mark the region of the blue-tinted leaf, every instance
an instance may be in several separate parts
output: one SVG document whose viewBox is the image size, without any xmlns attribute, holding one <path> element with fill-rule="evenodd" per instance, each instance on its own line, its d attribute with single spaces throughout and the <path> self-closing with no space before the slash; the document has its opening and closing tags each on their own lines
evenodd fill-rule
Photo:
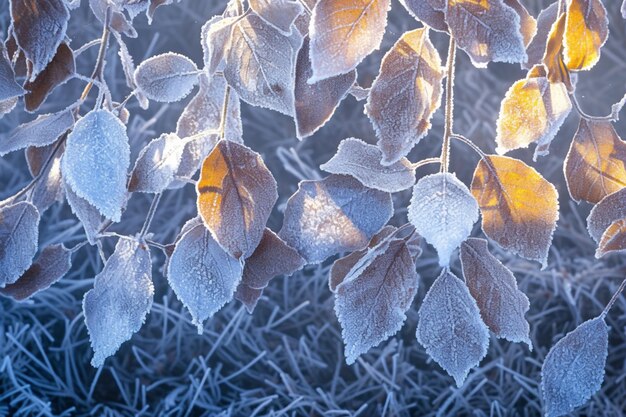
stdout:
<svg viewBox="0 0 626 417">
<path fill-rule="evenodd" d="M 38 210 L 32 203 L 22 201 L 17 203 L 0 208 L 0 288 L 15 282 L 30 266 L 38 246 L 38 229 L 40 218 Z"/>
<path fill-rule="evenodd" d="M 170 52 L 149 58 L 141 63 L 137 68 L 134 75 L 135 81 L 138 87 L 149 99 L 161 102 L 175 102 L 181 100 L 189 94 L 198 81 L 198 70 L 194 62 L 185 56 Z"/>
<path fill-rule="evenodd" d="M 184 147 L 184 143 L 176 134 L 163 134 L 159 138 L 152 141 L 142 149 L 136 161 L 129 184 L 129 191 L 134 192 L 155 193 L 159 193 L 166 189 L 172 181 L 179 167 Z"/>
<path fill-rule="evenodd" d="M 0 101 L 2 101 L 24 95 L 26 91 L 15 81 L 15 74 L 12 65 L 6 53 L 4 46 L 0 42 Z"/>
<path fill-rule="evenodd" d="M 54 141 L 74 125 L 74 119 L 72 110 L 67 109 L 57 113 L 41 115 L 32 121 L 18 126 L 12 133 L 2 140 L 0 140 L 0 156 L 30 146 L 42 147 L 50 144 Z"/>
</svg>

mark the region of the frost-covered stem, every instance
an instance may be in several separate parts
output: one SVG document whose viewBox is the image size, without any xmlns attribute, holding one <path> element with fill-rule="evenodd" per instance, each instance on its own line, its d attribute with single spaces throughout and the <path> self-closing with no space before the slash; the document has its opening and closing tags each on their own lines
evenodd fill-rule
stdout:
<svg viewBox="0 0 626 417">
<path fill-rule="evenodd" d="M 226 118 L 227 120 L 228 105 L 230 98 L 231 89 L 228 84 L 225 89 L 224 99 L 223 103 L 221 116 L 220 125 L 219 129 L 220 139 L 225 139 Z"/>
<path fill-rule="evenodd" d="M 440 163 L 441 159 L 437 157 L 432 157 L 434 158 L 430 158 L 424 159 L 415 163 L 410 166 L 415 170 L 423 166 L 425 166 L 431 164 Z"/>
<path fill-rule="evenodd" d="M 452 138 L 460 141 L 464 143 L 474 150 L 481 158 L 481 159 L 485 159 L 486 157 L 485 153 L 476 145 L 469 139 L 459 134 L 453 133 L 449 136 Z"/>
<path fill-rule="evenodd" d="M 626 286 L 626 279 L 624 279 L 617 290 L 614 294 L 601 314 L 602 318 L 606 317 L 609 311 L 615 303 Z"/>
<path fill-rule="evenodd" d="M 456 44 L 454 39 L 451 35 L 449 43 L 447 62 L 446 87 L 445 118 L 444 132 L 441 156 L 441 172 L 448 172 L 449 165 L 450 139 L 453 129 L 453 93 L 456 49 Z"/>
<path fill-rule="evenodd" d="M 145 236 L 149 229 L 152 221 L 156 212 L 156 210 L 159 204 L 162 195 L 163 194 L 159 193 L 155 195 L 150 207 L 145 221 L 139 236 L 142 238 Z"/>
<path fill-rule="evenodd" d="M 107 7 L 106 11 L 104 24 L 103 31 L 100 42 L 100 46 L 96 63 L 94 70 L 91 77 L 92 81 L 87 84 L 81 95 L 80 99 L 83 100 L 85 99 L 91 90 L 94 84 L 93 79 L 101 80 L 104 69 L 106 51 L 108 46 L 108 42 L 110 34 L 109 26 L 111 17 L 111 8 Z"/>
<path fill-rule="evenodd" d="M 620 107 L 614 107 L 613 111 L 609 115 L 603 116 L 593 116 L 589 115 L 583 111 L 576 97 L 575 92 L 571 92 L 570 96 L 573 106 L 581 118 L 585 119 L 589 121 L 608 121 L 613 122 L 617 121 Z"/>
<path fill-rule="evenodd" d="M 74 52 L 74 56 L 75 58 L 82 54 L 85 51 L 93 46 L 100 44 L 103 41 L 100 39 L 95 39 L 89 42 L 88 42 L 80 47 Z"/>
<path fill-rule="evenodd" d="M 308 15 L 310 15 L 312 14 L 312 10 L 309 7 L 307 3 L 303 0 L 298 0 L 299 2 L 303 7 L 305 11 Z"/>
</svg>

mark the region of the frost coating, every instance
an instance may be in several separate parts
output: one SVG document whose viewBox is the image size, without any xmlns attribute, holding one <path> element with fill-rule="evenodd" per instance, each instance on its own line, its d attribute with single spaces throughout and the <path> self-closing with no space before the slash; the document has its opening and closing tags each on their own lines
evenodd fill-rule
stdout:
<svg viewBox="0 0 626 417">
<path fill-rule="evenodd" d="M 74 124 L 74 118 L 71 110 L 64 110 L 54 114 L 48 114 L 39 116 L 33 121 L 18 126 L 10 135 L 0 142 L 0 157 L 8 153 L 31 146 L 43 147 L 54 142 Z"/>
<path fill-rule="evenodd" d="M 604 198 L 597 204 L 593 207 L 587 219 L 587 226 L 590 236 L 598 243 L 600 242 L 603 234 L 615 221 L 626 218 L 626 188 L 622 188 L 622 189 Z"/>
<path fill-rule="evenodd" d="M 0 101 L 4 101 L 10 99 L 24 95 L 26 92 L 16 81 L 12 65 L 7 55 L 4 45 L 0 44 Z"/>
<path fill-rule="evenodd" d="M 589 398 L 600 389 L 603 381 L 608 350 L 608 334 L 609 328 L 604 321 L 604 317 L 600 316 L 583 323 L 560 340 L 554 345 L 546 357 L 542 367 L 542 376 L 541 387 L 545 404 L 547 417 L 554 417 L 569 414 L 577 407 L 586 403 Z"/>
<path fill-rule="evenodd" d="M 163 54 L 154 56 L 142 62 L 137 68 L 134 75 L 135 81 L 138 87 L 149 99 L 161 102 L 175 102 L 181 100 L 189 94 L 198 81 L 198 70 L 194 62 L 185 56 L 170 52 Z"/>
<path fill-rule="evenodd" d="M 149 249 L 135 240 L 120 238 L 113 253 L 107 261 L 103 269 L 95 278 L 94 287 L 85 294 L 83 301 L 83 309 L 85 320 L 94 354 L 91 363 L 94 367 L 102 366 L 106 358 L 112 355 L 118 350 L 122 343 L 130 339 L 141 327 L 152 305 L 154 290 L 151 277 L 151 262 Z"/>
<path fill-rule="evenodd" d="M 57 201 L 63 201 L 63 184 L 61 172 L 61 154 L 57 153 L 40 179 L 34 187 L 31 196 L 31 201 L 37 208 L 41 215 L 53 204 Z M 25 153 L 28 166 L 32 176 L 35 177 L 40 173 L 44 163 L 50 156 L 54 149 L 55 143 L 44 147 L 28 147 Z"/>
<path fill-rule="evenodd" d="M 552 27 L 557 18 L 558 6 L 558 2 L 555 2 L 541 11 L 537 19 L 537 28 L 536 33 L 531 42 L 527 46 L 527 61 L 521 65 L 523 69 L 530 69 L 536 65 L 541 64 L 546 48 L 547 41 Z"/>
<path fill-rule="evenodd" d="M 197 326 L 198 334 L 202 334 L 204 321 L 211 317 L 233 298 L 234 293 L 242 278 L 243 268 L 241 263 L 223 250 L 203 224 L 196 224 L 190 228 L 186 232 L 176 244 L 176 247 L 169 261 L 167 269 L 167 276 L 169 284 L 191 314 L 193 324 Z M 196 222 L 193 218 L 190 222 Z"/>
<path fill-rule="evenodd" d="M 250 0 L 249 3 L 252 10 L 258 14 L 261 18 L 284 34 L 289 36 L 292 32 L 292 25 L 296 19 L 304 10 L 303 6 L 296 0 Z"/>
<path fill-rule="evenodd" d="M 443 32 L 449 32 L 448 26 L 445 20 L 445 2 L 438 0 L 400 0 L 401 3 L 413 17 L 435 30 Z"/>
<path fill-rule="evenodd" d="M 168 187 L 179 167 L 184 147 L 184 143 L 174 134 L 163 134 L 159 138 L 152 141 L 142 150 L 138 157 L 130 179 L 129 187 L 129 191 L 133 192 L 160 193 Z"/>
<path fill-rule="evenodd" d="M 318 263 L 339 252 L 360 249 L 366 246 L 371 237 L 385 225 L 393 213 L 391 194 L 365 187 L 357 180 L 348 176 L 338 175 L 331 175 L 324 179 L 317 181 L 304 181 L 300 182 L 298 191 L 288 200 L 284 215 L 284 223 L 278 235 L 289 245 L 297 250 L 308 263 Z"/>
<path fill-rule="evenodd" d="M 29 202 L 22 201 L 15 204 L 0 208 L 0 288 L 4 288 L 5 285 L 14 283 L 30 266 L 33 259 L 37 251 L 38 243 L 38 229 L 40 218 L 37 208 Z"/>
<path fill-rule="evenodd" d="M 76 194 L 98 209 L 103 216 L 118 223 L 121 217 L 121 211 L 126 199 L 126 190 L 127 174 L 130 163 L 130 151 L 125 127 L 119 119 L 107 110 L 95 110 L 88 113 L 76 123 L 66 142 L 66 148 L 62 161 L 62 169 L 63 177 L 66 182 Z"/>
<path fill-rule="evenodd" d="M 434 246 L 438 253 L 440 266 L 448 266 L 452 252 L 470 235 L 473 225 L 479 218 L 478 204 L 465 185 L 451 173 L 439 173 L 424 177 L 415 185 L 410 205 L 408 209 L 408 219 L 415 227 L 418 233 L 425 238 L 427 242 Z"/>
<path fill-rule="evenodd" d="M 102 223 L 102 218 L 98 209 L 92 205 L 86 200 L 78 196 L 66 182 L 64 185 L 65 195 L 72 211 L 79 220 L 83 226 L 87 240 L 91 245 L 95 245 L 97 241 L 96 237 Z"/>
<path fill-rule="evenodd" d="M 415 181 L 415 172 L 407 158 L 403 158 L 389 166 L 380 164 L 383 154 L 379 148 L 356 138 L 349 138 L 342 141 L 339 145 L 337 153 L 327 162 L 319 167 L 324 171 L 335 174 L 343 174 L 352 176 L 368 187 L 387 192 L 398 192 L 413 186 Z"/>
<path fill-rule="evenodd" d="M 445 268 L 435 281 L 424 298 L 422 305 L 418 313 L 419 318 L 416 335 L 418 342 L 425 348 L 427 353 L 455 379 L 457 387 L 461 387 L 471 368 L 478 366 L 486 354 L 489 343 L 489 337 L 488 328 L 482 320 L 476 301 L 472 297 L 465 283 L 459 279 Z"/>
<path fill-rule="evenodd" d="M 212 18 L 204 24 L 201 30 L 201 42 L 203 50 L 205 68 L 210 78 L 217 71 L 230 47 L 230 38 L 233 25 L 238 19 L 238 17 L 224 17 L 217 15 Z"/>
</svg>

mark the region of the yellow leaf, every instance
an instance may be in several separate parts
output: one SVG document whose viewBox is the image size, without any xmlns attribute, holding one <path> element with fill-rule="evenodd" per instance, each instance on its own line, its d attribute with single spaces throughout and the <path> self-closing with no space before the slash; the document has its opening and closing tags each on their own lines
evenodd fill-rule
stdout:
<svg viewBox="0 0 626 417">
<path fill-rule="evenodd" d="M 578 129 L 571 144 L 564 166 L 565 177 L 570 195 L 576 201 L 584 200 L 595 205 L 606 196 L 626 186 L 626 144 L 617 134 L 611 123 L 607 121 L 589 121 L 581 118 Z"/>
<path fill-rule="evenodd" d="M 550 82 L 554 83 L 563 82 L 570 92 L 573 88 L 571 81 L 569 71 L 563 60 L 563 42 L 566 23 L 566 15 L 562 14 L 552 26 L 548 38 L 542 62 L 545 66 L 547 70 L 547 77 Z"/>
<path fill-rule="evenodd" d="M 611 224 L 604 233 L 595 254 L 596 258 L 599 258 L 607 254 L 624 251 L 626 248 L 626 219 L 620 219 Z"/>
<path fill-rule="evenodd" d="M 602 46 L 606 41 L 608 37 L 608 24 L 607 11 L 600 0 L 568 0 L 567 5 L 564 41 L 564 54 L 566 67 L 572 70 L 587 70 L 594 66 L 598 61 L 600 57 L 600 50 Z"/>
<path fill-rule="evenodd" d="M 558 217 L 558 195 L 554 186 L 543 178 L 538 172 L 521 161 L 509 157 L 490 155 L 479 162 L 474 174 L 471 191 L 479 204 L 482 216 L 482 228 L 485 234 L 504 248 L 525 258 L 538 261 L 545 267 L 547 262 L 547 256 Z"/>
</svg>

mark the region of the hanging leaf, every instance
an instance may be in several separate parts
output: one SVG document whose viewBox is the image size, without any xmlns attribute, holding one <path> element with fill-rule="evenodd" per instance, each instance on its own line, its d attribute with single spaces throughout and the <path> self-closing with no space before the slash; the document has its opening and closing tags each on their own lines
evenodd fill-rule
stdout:
<svg viewBox="0 0 626 417">
<path fill-rule="evenodd" d="M 41 115 L 32 121 L 19 126 L 9 135 L 0 141 L 0 157 L 8 153 L 31 146 L 42 147 L 49 145 L 53 143 L 73 126 L 74 122 L 73 110 L 69 109 L 57 113 Z"/>
<path fill-rule="evenodd" d="M 418 233 L 425 238 L 427 242 L 434 246 L 439 256 L 439 265 L 448 267 L 452 253 L 470 234 L 474 224 L 479 218 L 478 204 L 465 185 L 451 173 L 437 173 L 421 178 L 414 187 L 411 201 L 408 211 L 408 219 L 415 227 Z"/>
<path fill-rule="evenodd" d="M 565 64 L 569 70 L 589 70 L 599 61 L 601 48 L 607 40 L 609 31 L 609 23 L 606 10 L 601 0 L 569 0 L 565 3 L 566 7 L 566 13 L 565 32 L 563 40 Z"/>
<path fill-rule="evenodd" d="M 545 52 L 542 61 L 547 71 L 547 78 L 552 83 L 562 83 L 567 87 L 568 91 L 573 91 L 573 88 L 569 71 L 564 62 L 563 53 L 563 47 L 566 22 L 566 14 L 561 14 L 561 16 L 556 20 L 551 29 L 547 40 Z"/>
<path fill-rule="evenodd" d="M 309 57 L 310 53 L 310 43 L 307 35 L 304 40 L 301 48 L 298 53 L 296 65 L 294 95 L 295 99 L 294 108 L 294 117 L 297 135 L 300 140 L 312 135 L 330 119 L 341 102 L 347 95 L 356 80 L 356 70 L 351 71 L 345 74 L 325 79 L 312 84 L 308 81 L 312 77 L 313 71 Z"/>
<path fill-rule="evenodd" d="M 295 64 L 298 51 L 302 44 L 302 37 L 296 30 L 289 36 L 284 35 L 255 14 L 250 14 L 244 18 L 240 18 L 233 28 L 230 48 L 226 60 L 224 75 L 229 84 L 239 95 L 241 99 L 252 105 L 271 109 L 287 115 L 292 115 L 294 106 L 294 92 Z"/>
<path fill-rule="evenodd" d="M 250 0 L 249 3 L 252 10 L 267 23 L 271 25 L 285 35 L 290 35 L 292 32 L 292 26 L 296 19 L 304 10 L 302 4 L 297 0 Z"/>
<path fill-rule="evenodd" d="M 242 281 L 237 288 L 234 294 L 234 298 L 242 303 L 246 308 L 249 314 L 253 313 L 259 301 L 263 294 L 263 289 L 254 289 L 247 285 Z"/>
<path fill-rule="evenodd" d="M 150 99 L 159 102 L 175 102 L 181 100 L 189 94 L 198 81 L 198 70 L 194 62 L 185 56 L 170 52 L 154 56 L 142 62 L 137 68 L 134 75 L 136 86 Z"/>
<path fill-rule="evenodd" d="M 55 202 L 63 200 L 63 182 L 61 172 L 61 160 L 63 147 L 55 155 L 43 174 L 34 186 L 30 198 L 31 202 L 36 206 L 41 215 Z M 25 153 L 26 158 L 29 169 L 33 178 L 40 174 L 41 169 L 56 147 L 56 143 L 43 147 L 29 147 Z"/>
<path fill-rule="evenodd" d="M 23 301 L 28 299 L 35 294 L 48 288 L 62 278 L 71 269 L 71 251 L 67 249 L 61 244 L 46 246 L 32 265 L 19 278 L 15 283 L 6 285 L 5 287 L 0 289 L 0 294 L 14 299 L 17 301 Z"/>
<path fill-rule="evenodd" d="M 310 23 L 309 34 L 311 38 L 310 57 L 314 75 L 310 79 L 311 83 L 352 71 L 368 55 L 379 48 L 384 34 L 387 21 L 387 14 L 390 7 L 390 0 L 319 0 L 314 7 Z"/>
<path fill-rule="evenodd" d="M 119 46 L 118 56 L 119 56 L 122 67 L 125 77 L 127 86 L 133 90 L 136 98 L 141 108 L 145 110 L 149 108 L 149 102 L 147 98 L 137 87 L 134 76 L 136 68 L 135 67 L 134 61 L 126 45 L 121 36 L 115 32 L 112 32 Z"/>
<path fill-rule="evenodd" d="M 211 78 L 221 65 L 231 46 L 231 37 L 233 25 L 239 20 L 239 17 L 223 17 L 218 15 L 212 18 L 204 24 L 201 30 L 201 42 L 203 50 L 205 69 Z"/>
<path fill-rule="evenodd" d="M 331 256 L 343 251 L 352 251 L 365 247 L 374 234 L 378 232 L 387 222 L 393 213 L 391 194 L 365 187 L 358 181 L 348 176 L 338 175 L 331 175 L 322 180 L 300 182 L 298 190 L 288 201 L 285 209 L 283 226 L 278 235 L 289 245 L 296 249 L 308 263 L 319 263 Z"/>
<path fill-rule="evenodd" d="M 476 367 L 486 355 L 489 342 L 489 335 L 487 327 L 481 318 L 480 312 L 466 285 L 448 270 L 444 269 L 441 274 L 432 285 L 425 297 L 418 313 L 419 318 L 416 335 L 419 343 L 425 348 L 427 353 L 449 374 L 454 377 L 457 387 L 461 387 L 471 368 Z"/>
<path fill-rule="evenodd" d="M 198 212 L 215 239 L 230 255 L 237 259 L 250 256 L 261 240 L 267 220 L 278 197 L 276 182 L 260 155 L 243 145 L 222 139 L 204 161 L 197 187 L 198 198 L 197 200 Z"/>
<path fill-rule="evenodd" d="M 559 215 L 558 206 L 558 194 L 554 186 L 543 178 L 538 172 L 520 160 L 502 156 L 489 155 L 478 163 L 472 182 L 471 191 L 480 206 L 482 217 L 482 228 L 485 234 L 505 249 L 526 258 L 540 262 L 545 269 L 547 263 L 547 256 Z"/>
<path fill-rule="evenodd" d="M 537 28 L 536 33 L 526 50 L 528 58 L 526 62 L 522 64 L 522 68 L 529 70 L 536 65 L 541 64 L 546 48 L 549 35 L 553 25 L 556 21 L 558 12 L 558 2 L 555 2 L 550 5 L 541 11 L 537 19 Z"/>
<path fill-rule="evenodd" d="M 489 252 L 486 239 L 470 238 L 461 244 L 461 257 L 463 275 L 468 287 L 480 310 L 481 316 L 485 323 L 496 336 L 514 342 L 524 342 L 532 349 L 532 343 L 529 337 L 529 325 L 524 316 L 529 309 L 529 301 L 525 294 L 519 290 L 514 276 L 511 271 Z"/>
<path fill-rule="evenodd" d="M 119 119 L 107 110 L 92 110 L 77 122 L 73 130 L 69 135 L 66 144 L 66 148 L 62 161 L 62 172 L 65 181 L 77 195 L 99 210 L 105 217 L 116 222 L 120 221 L 122 207 L 125 203 L 127 192 L 126 188 L 127 174 L 130 162 L 130 153 L 126 129 Z"/>
<path fill-rule="evenodd" d="M 327 162 L 319 167 L 328 173 L 350 175 L 358 180 L 367 187 L 388 192 L 398 192 L 413 186 L 415 182 L 415 171 L 410 162 L 405 157 L 389 166 L 381 165 L 382 153 L 378 147 L 370 145 L 359 139 L 349 138 L 342 141 L 339 145 L 337 153 Z"/>
<path fill-rule="evenodd" d="M 542 366 L 542 376 L 541 387 L 546 409 L 546 417 L 554 417 L 569 414 L 577 407 L 586 403 L 600 388 L 603 381 L 608 349 L 608 334 L 609 328 L 604 321 L 604 317 L 601 316 L 583 323 L 560 340 L 551 348 Z"/>
<path fill-rule="evenodd" d="M 553 83 L 543 76 L 536 77 L 530 73 L 527 78 L 517 81 L 508 91 L 502 102 L 498 118 L 496 139 L 497 145 L 496 151 L 500 154 L 516 149 L 528 147 L 532 143 L 536 143 L 535 159 L 548 153 L 547 148 L 571 111 L 572 106 L 566 86 L 562 83 Z"/>
<path fill-rule="evenodd" d="M 115 1 L 111 2 L 107 0 L 89 0 L 89 5 L 95 17 L 102 23 L 104 23 L 106 19 L 106 14 L 107 8 L 110 8 L 110 16 L 109 27 L 118 33 L 122 33 L 129 37 L 133 38 L 137 38 L 137 33 L 130 22 L 126 18 L 126 17 L 122 12 L 121 5 L 116 4 Z"/>
<path fill-rule="evenodd" d="M 626 219 L 621 219 L 615 221 L 607 228 L 602 236 L 595 254 L 596 258 L 600 258 L 608 254 L 619 253 L 623 253 L 626 249 Z"/>
<path fill-rule="evenodd" d="M 452 35 L 455 39 L 458 47 L 466 52 L 476 67 L 485 67 L 489 61 L 514 63 L 523 62 L 527 59 L 525 51 L 524 40 L 520 31 L 520 17 L 512 8 L 504 4 L 502 0 L 481 1 L 477 2 L 473 0 L 448 0 L 446 10 L 446 20 Z"/>
<path fill-rule="evenodd" d="M 15 81 L 15 75 L 12 64 L 2 43 L 0 43 L 0 102 L 3 101 L 19 97 L 25 94 L 27 92 Z"/>
<path fill-rule="evenodd" d="M 197 224 L 195 219 L 191 219 L 192 224 L 178 242 L 167 266 L 167 273 L 168 281 L 177 296 L 191 313 L 193 324 L 197 326 L 198 334 L 202 334 L 204 321 L 211 317 L 233 298 L 234 293 L 241 280 L 242 274 L 242 264 L 223 250 L 203 224 Z"/>
<path fill-rule="evenodd" d="M 616 221 L 621 219 L 626 218 L 626 188 L 623 188 L 605 197 L 597 204 L 593 207 L 587 219 L 587 227 L 591 237 L 598 243 L 600 242 L 602 236 L 609 226 Z"/>
<path fill-rule="evenodd" d="M 174 178 L 174 175 L 178 170 L 182 155 L 184 144 L 176 134 L 163 134 L 159 138 L 152 141 L 142 149 L 136 161 L 135 166 L 132 172 L 129 184 L 129 191 L 133 192 L 156 193 L 160 193 L 166 189 Z"/>
<path fill-rule="evenodd" d="M 510 7 L 517 13 L 520 18 L 520 32 L 522 36 L 524 42 L 524 46 L 527 47 L 530 43 L 537 32 L 537 22 L 532 16 L 521 2 L 520 0 L 503 0 L 504 4 Z"/>
<path fill-rule="evenodd" d="M 367 256 L 354 267 L 336 288 L 335 299 L 335 311 L 342 328 L 342 335 L 345 345 L 346 362 L 350 366 L 361 355 L 399 331 L 406 320 L 406 312 L 409 308 L 417 291 L 419 279 L 412 256 L 403 239 L 393 239 L 370 250 Z"/>
<path fill-rule="evenodd" d="M 400 0 L 400 2 L 414 18 L 435 30 L 443 32 L 449 32 L 449 29 L 445 19 L 445 11 L 446 5 L 444 0 Z"/>
<path fill-rule="evenodd" d="M 142 326 L 148 313 L 152 306 L 154 291 L 151 274 L 152 267 L 149 249 L 143 244 L 127 238 L 120 238 L 113 253 L 107 261 L 102 271 L 96 275 L 93 288 L 86 293 L 83 300 L 83 310 L 86 324 L 94 354 L 91 363 L 95 368 L 103 365 L 106 358 L 113 355 L 125 341 L 129 340 Z"/>
<path fill-rule="evenodd" d="M 441 103 L 443 71 L 441 67 L 441 58 L 429 39 L 427 29 L 422 28 L 404 34 L 383 59 L 380 71 L 371 88 L 365 110 L 373 125 L 379 139 L 378 145 L 382 150 L 384 157 L 382 161 L 384 165 L 389 165 L 400 160 L 404 156 L 424 137 L 431 126 L 430 119 Z"/>
<path fill-rule="evenodd" d="M 571 198 L 577 202 L 583 200 L 593 204 L 597 203 L 608 195 L 626 186 L 626 142 L 620 139 L 611 122 L 607 121 L 592 121 L 581 118 L 578 128 L 570 147 L 564 166 L 564 172 Z"/>
<path fill-rule="evenodd" d="M 82 224 L 87 240 L 91 245 L 95 245 L 97 241 L 97 237 L 102 223 L 102 218 L 98 209 L 92 205 L 86 200 L 80 197 L 72 190 L 71 186 L 66 183 L 64 185 L 66 197 L 72 211 Z"/>
<path fill-rule="evenodd" d="M 28 202 L 23 201 L 14 204 L 5 206 L 0 208 L 0 288 L 4 288 L 8 284 L 14 283 L 31 265 L 31 263 L 37 251 L 38 243 L 38 229 L 40 218 L 39 213 L 35 206 Z"/>
<path fill-rule="evenodd" d="M 10 0 L 11 16 L 14 36 L 17 44 L 29 62 L 30 76 L 31 82 L 51 62 L 60 44 L 64 40 L 69 18 L 69 12 L 63 0 Z"/>
</svg>

